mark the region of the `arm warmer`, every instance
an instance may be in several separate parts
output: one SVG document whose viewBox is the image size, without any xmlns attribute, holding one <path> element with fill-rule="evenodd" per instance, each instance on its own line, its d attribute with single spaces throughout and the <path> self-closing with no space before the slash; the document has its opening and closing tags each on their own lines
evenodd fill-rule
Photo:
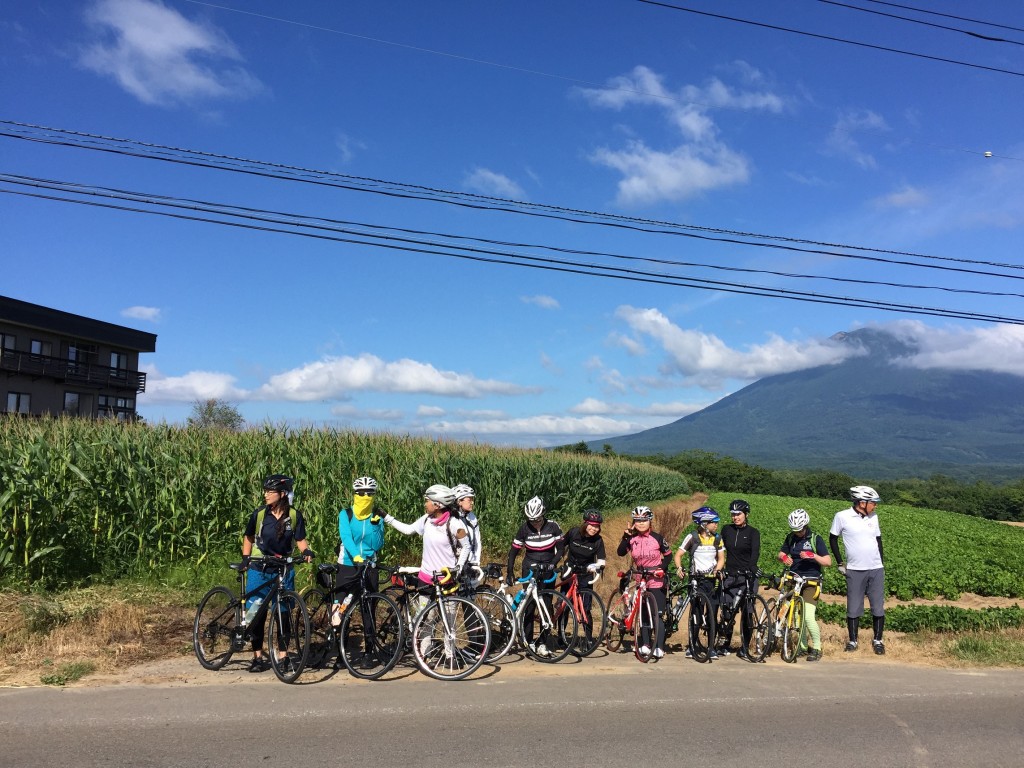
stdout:
<svg viewBox="0 0 1024 768">
<path fill-rule="evenodd" d="M 836 566 L 840 566 L 844 564 L 839 550 L 838 536 L 835 534 L 829 534 L 829 547 L 834 557 Z M 880 545 L 880 536 L 879 538 L 879 547 Z"/>
<path fill-rule="evenodd" d="M 881 535 L 876 538 L 880 558 L 882 561 L 884 567 L 884 561 L 882 541 Z"/>
<path fill-rule="evenodd" d="M 384 518 L 385 522 L 396 530 L 405 535 L 411 535 L 418 532 L 415 529 L 414 524 L 407 524 L 398 520 L 389 514 Z"/>
</svg>

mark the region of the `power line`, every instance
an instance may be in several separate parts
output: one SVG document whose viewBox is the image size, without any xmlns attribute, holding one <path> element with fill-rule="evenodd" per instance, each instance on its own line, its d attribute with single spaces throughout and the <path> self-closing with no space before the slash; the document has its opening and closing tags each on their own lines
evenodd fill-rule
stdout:
<svg viewBox="0 0 1024 768">
<path fill-rule="evenodd" d="M 435 255 L 510 266 L 516 266 L 677 287 L 682 287 L 834 305 L 876 309 L 901 314 L 925 315 L 977 321 L 1024 325 L 1024 319 L 1005 316 L 852 297 L 846 297 L 709 280 L 687 276 L 676 276 L 526 255 L 447 245 L 447 250 L 437 250 L 437 244 L 411 238 L 371 235 L 343 231 L 325 232 L 329 227 L 284 221 L 256 214 L 240 214 L 222 210 L 207 210 L 193 203 L 171 202 L 175 198 L 119 195 L 112 193 L 87 192 L 80 189 L 69 189 L 60 182 L 29 182 L 7 179 L 4 183 L 24 185 L 72 194 L 100 196 L 158 207 L 185 208 L 228 218 L 216 219 L 182 213 L 118 205 L 110 202 L 61 197 L 34 192 L 0 189 L 4 193 L 50 200 L 229 226 L 402 251 Z M 290 226 L 298 229 L 282 229 L 267 224 Z M 360 241 L 355 236 L 374 239 Z M 452 248 L 463 253 L 453 253 Z"/>
<path fill-rule="evenodd" d="M 986 41 L 1007 43 L 1017 45 L 1024 46 L 1024 42 L 986 35 L 956 27 L 934 23 L 899 15 L 870 9 L 832 0 L 818 0 L 818 2 L 880 16 L 905 21 L 943 30 L 956 32 Z"/>
<path fill-rule="evenodd" d="M 0 124 L 15 126 L 16 130 L 0 131 L 0 136 L 200 167 L 231 171 L 268 178 L 289 180 L 353 191 L 367 192 L 398 198 L 441 202 L 467 208 L 518 214 L 582 224 L 591 224 L 647 233 L 678 236 L 712 242 L 743 245 L 905 266 L 986 275 L 1005 276 L 982 270 L 920 263 L 865 254 L 889 254 L 931 261 L 947 262 L 1024 271 L 1023 265 L 831 243 L 776 235 L 769 235 L 611 214 L 540 203 L 533 203 L 332 172 L 163 145 L 3 120 Z M 859 251 L 855 253 L 799 247 L 791 244 L 811 245 Z M 751 242 L 730 237 L 713 237 L 712 234 L 765 240 L 770 242 Z M 59 139 L 32 132 L 43 131 L 58 134 Z"/>
<path fill-rule="evenodd" d="M 923 59 L 1015 76 L 1024 77 L 1024 72 L 1011 70 L 920 53 L 816 33 L 735 17 L 698 10 L 655 0 L 636 0 L 636 2 L 682 12 L 764 28 L 832 42 L 836 42 Z"/>
<path fill-rule="evenodd" d="M 988 26 L 1020 32 L 1024 32 L 1024 28 L 1017 27 L 950 14 L 943 13 L 939 12 L 881 0 L 864 0 L 867 2 L 914 11 L 920 13 L 958 20 Z"/>
</svg>

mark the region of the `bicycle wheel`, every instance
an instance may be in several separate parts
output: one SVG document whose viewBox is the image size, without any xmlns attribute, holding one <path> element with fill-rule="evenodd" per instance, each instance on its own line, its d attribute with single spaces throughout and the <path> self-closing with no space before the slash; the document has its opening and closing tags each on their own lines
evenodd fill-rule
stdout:
<svg viewBox="0 0 1024 768">
<path fill-rule="evenodd" d="M 526 619 L 528 611 L 524 610 L 517 612 L 518 633 L 523 642 L 525 653 L 531 659 L 544 663 L 554 663 L 562 660 L 573 651 L 578 630 L 578 620 L 568 600 L 560 592 L 553 590 L 539 590 L 531 600 L 535 603 L 529 625 Z M 550 599 L 551 611 L 548 615 L 545 599 Z M 526 639 L 533 637 L 532 642 Z"/>
<path fill-rule="evenodd" d="M 485 661 L 492 664 L 510 652 L 515 639 L 515 614 L 510 604 L 498 594 L 488 588 L 480 588 L 474 594 L 471 599 L 483 612 L 487 618 L 491 631 L 491 637 L 488 651 Z"/>
<path fill-rule="evenodd" d="M 339 648 L 342 661 L 352 675 L 360 679 L 375 680 L 381 677 L 394 667 L 402 653 L 403 641 L 403 630 L 398 607 L 390 597 L 380 593 L 367 593 L 361 597 L 343 618 L 339 632 Z"/>
<path fill-rule="evenodd" d="M 615 653 L 622 649 L 623 642 L 628 635 L 625 625 L 625 620 L 629 613 L 630 607 L 627 593 L 617 593 L 610 601 L 607 613 L 606 645 L 609 651 Z"/>
<path fill-rule="evenodd" d="M 797 659 L 800 645 L 804 642 L 805 628 L 803 619 L 804 601 L 802 597 L 798 595 L 793 597 L 786 613 L 787 621 L 782 637 L 782 659 L 789 663 L 794 663 Z"/>
<path fill-rule="evenodd" d="M 691 597 L 689 620 L 688 624 L 689 630 L 688 634 L 690 651 L 693 659 L 701 663 L 709 661 L 714 632 L 711 623 L 714 619 L 712 610 L 709 600 L 704 594 L 698 592 Z"/>
<path fill-rule="evenodd" d="M 490 640 L 490 628 L 486 617 L 481 609 L 468 599 L 459 597 L 444 597 L 441 601 L 433 600 L 416 618 L 413 625 L 412 638 L 413 652 L 417 665 L 426 675 L 443 680 L 461 680 L 475 672 L 485 661 Z"/>
<path fill-rule="evenodd" d="M 773 643 L 773 635 L 774 627 L 772 615 L 767 603 L 760 595 L 755 595 L 749 598 L 749 610 L 743 614 L 741 621 L 741 634 L 746 631 L 748 639 L 745 645 L 747 660 L 755 663 L 763 661 L 770 651 Z M 745 628 L 742 623 L 748 624 Z"/>
<path fill-rule="evenodd" d="M 577 613 L 578 623 L 578 631 L 573 653 L 580 657 L 586 657 L 595 651 L 602 641 L 607 630 L 608 621 L 605 607 L 599 596 L 592 589 L 580 588 L 577 593 L 582 611 Z"/>
<path fill-rule="evenodd" d="M 235 651 L 241 650 L 241 603 L 227 587 L 214 587 L 203 597 L 198 606 L 193 625 L 193 648 L 198 661 L 206 670 L 219 670 L 228 662 Z"/>
<path fill-rule="evenodd" d="M 650 660 L 657 638 L 657 603 L 654 596 L 646 591 L 642 596 L 641 604 L 638 609 L 633 628 L 634 632 L 634 654 L 638 660 L 644 663 Z M 648 637 L 646 645 L 643 640 L 645 631 Z M 647 647 L 647 653 L 642 652 L 643 647 Z"/>
<path fill-rule="evenodd" d="M 306 605 L 298 594 L 290 590 L 280 590 L 268 612 L 268 627 L 267 632 L 268 654 L 274 671 L 279 680 L 286 683 L 294 682 L 301 674 L 308 660 L 310 641 L 310 622 Z M 283 651 L 284 655 L 278 656 Z"/>
<path fill-rule="evenodd" d="M 779 641 L 779 634 L 778 629 L 780 620 L 778 614 L 778 601 L 777 597 L 772 597 L 765 600 L 768 612 L 769 621 L 768 642 L 766 653 L 766 657 L 774 653 L 777 649 Z"/>
<path fill-rule="evenodd" d="M 310 644 L 307 666 L 316 669 L 325 668 L 337 651 L 337 631 L 331 624 L 331 602 L 323 591 L 318 589 L 309 589 L 301 597 L 306 604 L 310 623 Z"/>
</svg>

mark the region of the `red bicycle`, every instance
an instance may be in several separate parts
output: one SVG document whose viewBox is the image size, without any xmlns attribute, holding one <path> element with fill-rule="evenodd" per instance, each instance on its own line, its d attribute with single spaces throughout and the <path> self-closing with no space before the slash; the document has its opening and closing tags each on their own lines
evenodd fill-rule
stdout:
<svg viewBox="0 0 1024 768">
<path fill-rule="evenodd" d="M 572 652 L 579 657 L 589 656 L 599 646 L 605 636 L 607 625 L 607 611 L 602 600 L 591 587 L 600 577 L 602 571 L 598 570 L 592 578 L 580 585 L 580 577 L 588 572 L 577 572 L 570 567 L 562 576 L 562 580 L 559 585 L 568 602 L 559 604 L 555 611 L 554 618 L 559 628 L 560 636 L 565 634 L 569 618 L 565 609 L 569 606 L 577 618 L 577 638 Z"/>
<path fill-rule="evenodd" d="M 640 662 L 647 663 L 652 657 L 659 618 L 656 600 L 647 582 L 652 578 L 663 578 L 665 574 L 662 569 L 634 568 L 628 571 L 617 573 L 620 579 L 629 579 L 629 583 L 624 590 L 611 600 L 608 610 L 608 632 L 606 644 L 610 652 L 618 652 L 628 637 L 632 637 L 633 653 Z M 637 582 L 631 578 L 635 575 L 640 575 Z M 647 647 L 647 653 L 640 652 Z"/>
</svg>

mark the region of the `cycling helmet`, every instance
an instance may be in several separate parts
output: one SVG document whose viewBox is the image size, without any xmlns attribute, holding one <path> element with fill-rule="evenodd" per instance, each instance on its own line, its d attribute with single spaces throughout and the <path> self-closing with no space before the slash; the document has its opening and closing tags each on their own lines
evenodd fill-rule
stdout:
<svg viewBox="0 0 1024 768">
<path fill-rule="evenodd" d="M 799 531 L 809 525 L 810 519 L 809 515 L 803 508 L 798 508 L 789 514 L 788 519 L 789 528 L 793 531 Z"/>
<path fill-rule="evenodd" d="M 583 520 L 585 524 L 592 524 L 600 526 L 603 522 L 603 515 L 598 509 L 590 508 L 583 511 Z"/>
<path fill-rule="evenodd" d="M 374 493 L 378 490 L 378 483 L 374 478 L 367 476 L 356 478 L 353 484 L 353 490 Z"/>
<path fill-rule="evenodd" d="M 859 501 L 872 502 L 877 503 L 881 501 L 880 497 L 872 487 L 863 486 L 855 486 L 850 489 L 850 499 L 855 502 Z"/>
<path fill-rule="evenodd" d="M 528 520 L 537 520 L 543 517 L 545 510 L 543 502 L 540 497 L 535 496 L 526 503 L 524 510 L 524 514 Z"/>
<path fill-rule="evenodd" d="M 729 508 L 731 513 L 738 512 L 749 515 L 750 511 L 750 507 L 749 503 L 742 499 L 736 499 L 731 502 Z"/>
<path fill-rule="evenodd" d="M 694 522 L 699 525 L 703 526 L 713 522 L 716 523 L 720 522 L 720 517 L 717 511 L 710 507 L 705 506 L 700 508 L 693 514 Z"/>
<path fill-rule="evenodd" d="M 460 501 L 464 498 L 475 498 L 475 491 L 469 486 L 465 484 L 459 484 L 451 488 L 457 501 Z"/>
<path fill-rule="evenodd" d="M 441 505 L 447 508 L 453 506 L 455 502 L 455 495 L 451 488 L 442 484 L 434 484 L 427 488 L 424 494 L 425 498 Z"/>
<path fill-rule="evenodd" d="M 636 507 L 632 510 L 632 519 L 635 521 L 651 521 L 653 518 L 653 512 L 649 507 L 641 505 Z"/>
<path fill-rule="evenodd" d="M 293 478 L 282 474 L 274 474 L 267 477 L 262 484 L 265 491 L 271 491 L 289 493 L 293 491 Z"/>
</svg>

